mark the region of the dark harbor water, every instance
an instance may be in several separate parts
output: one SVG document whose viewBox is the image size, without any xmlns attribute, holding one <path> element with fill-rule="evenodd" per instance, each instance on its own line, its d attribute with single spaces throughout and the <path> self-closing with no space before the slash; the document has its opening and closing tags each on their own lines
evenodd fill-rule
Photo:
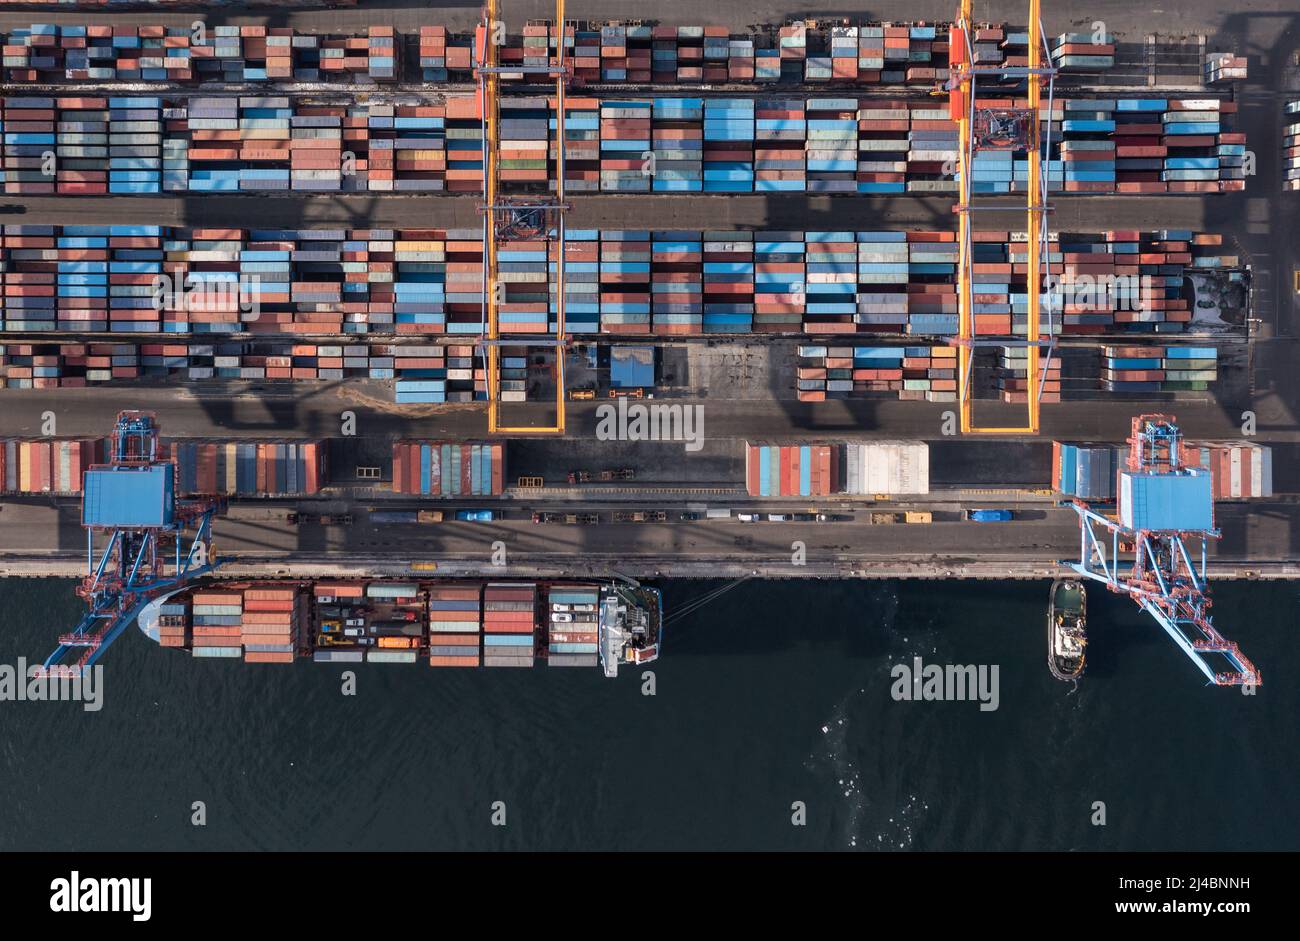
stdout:
<svg viewBox="0 0 1300 941">
<path fill-rule="evenodd" d="M 133 629 L 105 656 L 104 709 L 88 714 L 76 703 L 0 702 L 0 850 L 468 849 L 1165 850 L 1300 850 L 1296 615 L 1300 608 L 1300 584 L 1217 584 L 1216 624 L 1261 667 L 1265 683 L 1256 696 L 1205 686 L 1201 676 L 1157 626 L 1126 600 L 1090 588 L 1089 673 L 1077 689 L 1051 678 L 1045 662 L 1046 583 L 881 582 L 754 582 L 670 623 L 664 658 L 653 667 L 658 694 L 644 697 L 639 672 L 606 681 L 596 670 L 434 670 L 425 666 L 357 665 L 358 695 L 341 695 L 341 667 L 307 662 L 276 666 L 198 660 L 154 645 Z M 68 580 L 0 580 L 0 663 L 42 659 L 81 610 Z M 981 712 L 976 702 L 895 702 L 890 667 L 918 656 L 926 663 L 998 665 L 999 709 Z M 668 614 L 718 585 L 670 581 L 663 586 Z M 193 802 L 206 804 L 207 826 L 191 825 Z M 506 826 L 492 826 L 493 802 L 504 802 Z M 791 825 L 793 803 L 806 806 L 806 826 Z M 1106 825 L 1091 823 L 1098 801 L 1105 804 Z"/>
</svg>

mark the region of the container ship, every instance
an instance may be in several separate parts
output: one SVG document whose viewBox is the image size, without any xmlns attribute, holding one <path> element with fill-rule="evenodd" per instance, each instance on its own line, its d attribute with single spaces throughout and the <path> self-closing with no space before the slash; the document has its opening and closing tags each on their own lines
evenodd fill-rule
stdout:
<svg viewBox="0 0 1300 941">
<path fill-rule="evenodd" d="M 658 659 L 663 621 L 661 594 L 657 589 L 622 583 L 443 580 L 348 579 L 318 580 L 217 581 L 176 592 L 152 602 L 137 619 L 141 631 L 162 646 L 187 650 L 193 657 L 238 659 L 251 663 L 288 663 L 300 658 L 333 663 L 415 663 L 423 660 L 433 667 L 530 667 L 542 662 L 549 666 L 600 667 L 607 676 L 616 676 L 620 665 L 642 665 Z"/>
<path fill-rule="evenodd" d="M 1086 629 L 1086 592 L 1082 583 L 1072 579 L 1057 579 L 1052 585 L 1048 615 L 1048 667 L 1056 678 L 1065 681 L 1077 679 L 1082 675 L 1085 667 Z"/>
</svg>

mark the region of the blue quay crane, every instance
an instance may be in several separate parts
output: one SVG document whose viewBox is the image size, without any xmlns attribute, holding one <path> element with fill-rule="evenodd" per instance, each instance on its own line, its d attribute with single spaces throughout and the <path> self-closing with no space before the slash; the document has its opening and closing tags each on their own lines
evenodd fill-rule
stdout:
<svg viewBox="0 0 1300 941">
<path fill-rule="evenodd" d="M 72 676 L 93 665 L 150 601 L 210 573 L 221 563 L 212 558 L 211 531 L 213 517 L 225 510 L 224 500 L 214 497 L 178 500 L 175 491 L 176 465 L 161 455 L 156 417 L 146 412 L 126 411 L 119 413 L 112 435 L 109 463 L 88 468 L 83 477 L 82 523 L 87 535 L 87 573 L 77 591 L 88 609 L 75 629 L 59 637 L 59 646 L 46 658 L 40 671 L 49 675 Z M 96 536 L 102 543 L 97 551 Z"/>
<path fill-rule="evenodd" d="M 1261 674 L 1235 643 L 1226 640 L 1213 626 L 1206 572 L 1207 541 L 1221 536 L 1214 523 L 1210 472 L 1183 462 L 1182 436 L 1173 416 L 1146 414 L 1133 418 L 1127 466 L 1119 471 L 1116 519 L 1102 515 L 1078 499 L 1073 504 L 1081 523 L 1080 561 L 1069 566 L 1083 576 L 1101 582 L 1115 592 L 1127 594 L 1150 614 L 1213 685 L 1261 685 Z M 1121 569 L 1121 554 L 1134 556 Z"/>
</svg>

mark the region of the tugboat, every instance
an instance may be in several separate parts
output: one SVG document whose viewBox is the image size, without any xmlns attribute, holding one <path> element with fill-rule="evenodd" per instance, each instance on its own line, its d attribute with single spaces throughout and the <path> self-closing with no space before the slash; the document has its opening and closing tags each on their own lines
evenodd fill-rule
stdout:
<svg viewBox="0 0 1300 941">
<path fill-rule="evenodd" d="M 1081 581 L 1070 579 L 1058 579 L 1052 584 L 1048 615 L 1048 665 L 1053 676 L 1060 680 L 1067 681 L 1078 679 L 1082 675 L 1085 665 L 1086 629 L 1086 591 Z"/>
</svg>

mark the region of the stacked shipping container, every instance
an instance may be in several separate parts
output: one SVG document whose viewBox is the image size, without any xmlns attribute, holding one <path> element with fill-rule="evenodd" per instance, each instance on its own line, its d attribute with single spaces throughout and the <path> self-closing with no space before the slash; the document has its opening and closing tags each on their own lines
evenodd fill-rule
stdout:
<svg viewBox="0 0 1300 941">
<path fill-rule="evenodd" d="M 483 666 L 529 667 L 533 665 L 536 626 L 536 585 L 531 583 L 490 583 L 485 586 L 483 594 Z"/>
<path fill-rule="evenodd" d="M 4 113 L 7 193 L 125 194 L 183 190 L 202 192 L 372 191 L 472 192 L 481 190 L 481 123 L 475 97 L 402 95 L 386 101 L 326 100 L 280 96 L 205 97 L 7 98 Z M 943 170 L 955 156 L 955 125 L 933 101 L 832 98 L 648 98 L 568 100 L 566 177 L 575 191 L 638 192 L 723 192 L 804 191 L 872 194 L 955 191 L 956 180 Z M 1042 121 L 1054 149 L 1044 169 L 1053 190 L 1083 193 L 1211 193 L 1244 188 L 1245 136 L 1226 127 L 1236 103 L 1217 99 L 1056 99 Z M 512 192 L 542 192 L 556 171 L 554 100 L 539 98 L 506 98 L 500 114 L 503 189 Z M 980 193 L 1019 192 L 1027 186 L 1028 166 L 1024 152 L 983 151 L 974 163 L 973 188 Z M 996 100 L 1011 108 L 1025 103 L 1010 98 Z"/>
<path fill-rule="evenodd" d="M 1031 377 L 1028 372 L 1029 349 L 1025 346 L 1003 346 L 998 348 L 999 361 L 996 381 L 1001 400 L 1005 402 L 1026 403 L 1031 392 L 1041 403 L 1055 403 L 1061 401 L 1061 357 L 1053 356 L 1049 359 L 1041 356 L 1036 374 Z"/>
<path fill-rule="evenodd" d="M 306 603 L 302 592 L 297 586 L 281 588 L 259 587 L 246 588 L 243 592 L 241 619 L 241 638 L 245 662 L 276 663 L 291 663 L 301 642 L 301 633 L 306 615 Z"/>
<path fill-rule="evenodd" d="M 482 616 L 481 585 L 452 586 L 436 585 L 429 589 L 429 666 L 474 667 L 480 664 Z"/>
<path fill-rule="evenodd" d="M 1283 188 L 1287 190 L 1300 190 L 1300 100 L 1287 102 L 1285 107 L 1283 137 Z"/>
<path fill-rule="evenodd" d="M 504 491 L 504 446 L 498 442 L 473 443 L 425 442 L 400 441 L 394 444 L 392 474 L 394 492 L 437 497 L 498 496 Z"/>
<path fill-rule="evenodd" d="M 239 591 L 196 591 L 188 595 L 191 606 L 191 621 L 192 625 L 191 650 L 194 657 L 237 658 L 242 655 L 243 594 Z"/>
<path fill-rule="evenodd" d="M 868 443 L 852 442 L 816 445 L 774 445 L 746 443 L 746 481 L 748 494 L 759 497 L 816 497 L 842 493 L 856 495 L 888 494 L 892 495 L 925 494 L 929 492 L 929 450 L 924 442 L 881 441 Z"/>
<path fill-rule="evenodd" d="M 189 82 L 248 83 L 252 82 L 391 81 L 397 77 L 398 51 L 392 27 L 370 26 L 364 36 L 302 34 L 289 27 L 217 25 L 198 30 L 190 26 L 136 26 L 117 23 L 82 25 L 37 24 L 12 30 L 4 37 L 3 62 L 9 83 L 88 82 L 92 83 Z"/>
<path fill-rule="evenodd" d="M 171 601 L 160 606 L 157 624 L 158 642 L 161 647 L 181 648 L 186 646 L 190 639 L 189 624 L 190 604 Z"/>
<path fill-rule="evenodd" d="M 797 350 L 798 359 L 797 388 L 800 401 L 821 401 L 871 393 L 893 392 L 902 400 L 949 402 L 956 400 L 956 348 L 946 346 L 874 347 L 833 347 L 800 345 Z"/>
<path fill-rule="evenodd" d="M 748 493 L 752 496 L 775 497 L 807 497 L 828 496 L 839 491 L 840 461 L 841 445 L 774 445 L 746 443 L 746 480 Z"/>
<path fill-rule="evenodd" d="M 177 229 L 154 226 L 6 226 L 1 249 L 3 296 L 0 327 L 11 332 L 190 333 L 472 335 L 481 331 L 482 235 L 478 230 L 251 230 Z M 661 334 L 777 332 L 951 335 L 957 331 L 956 242 L 952 232 L 676 232 L 574 230 L 565 263 L 570 333 Z M 1181 230 L 1061 234 L 1047 255 L 1053 289 L 1043 294 L 1042 327 L 1065 335 L 1180 332 L 1190 329 L 1193 314 L 1185 291 L 1189 271 L 1237 266 L 1237 256 L 1222 254 L 1222 237 Z M 1024 242 L 1006 231 L 981 231 L 976 237 L 975 331 L 993 336 L 1024 332 L 1028 302 Z M 556 260 L 540 241 L 511 247 L 503 318 L 515 334 L 554 332 Z M 399 369 L 399 362 L 364 363 L 345 346 L 304 344 L 279 349 L 276 360 L 240 362 L 215 351 L 197 354 L 223 358 L 194 365 L 248 370 L 244 378 L 291 378 L 290 370 L 316 368 L 320 378 L 339 378 L 327 369 Z M 423 401 L 457 401 L 450 393 L 473 390 L 473 349 L 445 352 L 462 364 L 438 362 L 440 347 L 413 356 L 404 379 Z M 94 369 L 121 368 L 121 379 L 143 363 L 98 361 Z"/>
<path fill-rule="evenodd" d="M 719 26 L 649 26 L 638 23 L 568 24 L 563 41 L 576 78 L 584 84 L 712 84 L 789 81 L 927 86 L 947 79 L 948 25 L 826 23 L 809 21 L 780 26 L 775 45 L 769 28 L 736 35 Z M 395 78 L 406 55 L 406 41 L 386 27 L 369 27 L 364 35 L 299 33 L 287 27 L 215 26 L 199 32 L 188 27 L 39 24 L 12 30 L 3 40 L 9 82 L 111 81 L 385 81 Z M 468 81 L 472 78 L 472 36 L 448 33 L 444 26 L 422 26 L 411 42 L 411 62 L 425 82 Z M 507 36 L 498 51 L 503 65 L 540 66 L 559 46 L 555 30 L 546 24 L 526 25 L 521 36 Z M 974 32 L 977 62 L 1026 66 L 1027 34 L 987 24 Z M 1057 48 L 1065 68 L 1109 68 L 1101 53 L 1111 48 L 1088 45 L 1085 55 L 1073 54 L 1082 40 L 1059 37 Z M 523 72 L 503 72 L 503 81 L 524 81 Z"/>
<path fill-rule="evenodd" d="M 1248 76 L 1248 61 L 1246 57 L 1224 52 L 1206 54 L 1204 66 L 1204 79 L 1206 86 L 1239 80 L 1245 80 Z"/>
<path fill-rule="evenodd" d="M 1210 471 L 1214 499 L 1224 499 L 1269 497 L 1273 495 L 1273 456 L 1271 447 L 1234 441 L 1218 442 L 1183 441 L 1182 462 L 1189 466 L 1206 468 Z"/>
<path fill-rule="evenodd" d="M 875 441 L 867 443 L 846 442 L 844 460 L 845 474 L 844 493 L 854 495 L 921 495 L 929 493 L 929 452 L 927 443 L 910 441 Z"/>
<path fill-rule="evenodd" d="M 1170 346 L 1104 346 L 1103 354 L 1102 386 L 1106 391 L 1136 393 L 1180 391 L 1206 391 L 1209 384 L 1217 379 L 1217 348 L 1212 346 L 1196 347 Z"/>
<path fill-rule="evenodd" d="M 1115 60 L 1115 48 L 1113 37 L 1101 32 L 1092 33 L 1066 33 L 1057 36 L 1052 45 L 1052 60 L 1064 72 L 1094 72 L 1113 68 Z"/>
<path fill-rule="evenodd" d="M 101 464 L 106 460 L 106 443 L 104 438 L 74 439 L 41 439 L 25 440 L 13 438 L 0 439 L 0 492 L 14 494 L 18 493 L 81 494 L 83 473 L 90 466 Z"/>
<path fill-rule="evenodd" d="M 1127 448 L 1108 444 L 1089 444 L 1052 441 L 1052 488 L 1063 495 L 1084 500 L 1106 502 L 1115 500 L 1117 475 L 1126 462 Z"/>
<path fill-rule="evenodd" d="M 256 441 L 224 442 L 172 439 L 163 443 L 164 458 L 169 452 L 176 464 L 177 488 L 179 493 L 241 496 L 312 495 L 318 493 L 327 479 L 326 468 L 327 445 L 321 441 L 262 442 Z"/>
</svg>

